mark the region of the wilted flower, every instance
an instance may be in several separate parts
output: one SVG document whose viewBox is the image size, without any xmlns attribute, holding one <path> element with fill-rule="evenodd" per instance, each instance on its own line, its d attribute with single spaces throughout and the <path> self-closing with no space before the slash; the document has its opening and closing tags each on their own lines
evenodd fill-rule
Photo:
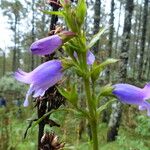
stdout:
<svg viewBox="0 0 150 150">
<path fill-rule="evenodd" d="M 26 95 L 26 98 L 24 102 L 24 106 L 28 106 L 28 96 L 34 93 L 33 97 L 43 96 L 46 90 L 50 87 L 54 85 L 59 81 L 61 80 L 63 74 L 62 73 L 62 66 L 61 61 L 57 60 L 52 60 L 47 62 L 46 62 L 42 64 L 36 68 L 32 71 L 28 73 L 25 72 L 19 69 L 15 72 L 14 77 L 19 81 L 28 84 L 30 84 L 30 87 Z"/>
<path fill-rule="evenodd" d="M 44 55 L 51 54 L 57 49 L 61 47 L 63 43 L 67 41 L 75 35 L 73 32 L 69 31 L 64 31 L 60 33 L 58 34 L 60 35 L 54 35 L 38 40 L 33 43 L 32 44 L 30 48 L 30 49 L 32 53 L 33 54 L 40 55 Z"/>
<path fill-rule="evenodd" d="M 137 105 L 139 106 L 139 110 L 147 110 L 147 113 L 149 117 L 150 115 L 150 103 L 146 100 L 150 99 L 150 83 L 148 83 L 148 85 L 147 83 L 143 89 L 142 89 L 138 87 L 128 84 L 118 84 L 114 85 L 114 89 L 112 93 L 116 96 L 117 96 L 120 101 L 124 103 Z"/>
<path fill-rule="evenodd" d="M 40 145 L 41 149 L 39 150 L 60 150 L 64 148 L 65 143 L 61 142 L 60 142 L 58 137 L 55 133 L 51 132 L 52 133 L 45 132 L 47 133 L 44 133 L 43 137 L 41 139 L 41 147 Z"/>
<path fill-rule="evenodd" d="M 89 65 L 92 65 L 93 64 L 95 60 L 95 56 L 94 55 L 91 51 L 87 51 L 86 57 L 87 61 L 88 66 Z M 77 58 L 78 58 L 77 54 L 78 53 L 74 52 L 74 57 Z"/>
</svg>

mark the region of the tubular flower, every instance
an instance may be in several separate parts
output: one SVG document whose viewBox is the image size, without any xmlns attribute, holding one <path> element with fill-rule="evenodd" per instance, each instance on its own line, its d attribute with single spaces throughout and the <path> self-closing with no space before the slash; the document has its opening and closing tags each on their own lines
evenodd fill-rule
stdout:
<svg viewBox="0 0 150 150">
<path fill-rule="evenodd" d="M 150 116 L 150 103 L 146 100 L 150 99 L 150 83 L 148 83 L 148 85 L 147 83 L 143 89 L 142 89 L 138 87 L 128 84 L 118 84 L 114 85 L 114 89 L 112 93 L 122 102 L 124 103 L 137 105 L 139 106 L 139 110 L 147 110 L 147 115 Z"/>
<path fill-rule="evenodd" d="M 57 60 L 52 60 L 47 62 L 46 62 L 42 64 L 36 68 L 32 71 L 28 73 L 25 72 L 19 69 L 14 73 L 14 77 L 19 81 L 28 84 L 30 84 L 30 87 L 28 91 L 27 92 L 26 97 L 24 102 L 24 106 L 28 106 L 28 98 L 33 92 L 33 97 L 43 96 L 45 92 L 48 88 L 53 86 L 54 85 L 59 81 L 61 80 L 63 75 L 62 72 L 62 66 L 61 61 Z"/>
<path fill-rule="evenodd" d="M 32 52 L 32 54 L 40 55 L 44 55 L 51 54 L 62 45 L 63 42 L 62 41 L 61 37 L 58 35 L 53 35 L 48 37 L 35 41 L 34 44 L 33 42 L 30 48 L 31 52 Z"/>
<path fill-rule="evenodd" d="M 74 33 L 70 31 L 63 31 L 57 35 L 53 35 L 42 39 L 38 40 L 33 43 L 32 44 L 30 48 L 30 49 L 32 53 L 32 54 L 39 55 L 43 55 L 52 54 L 54 51 L 62 46 L 64 42 L 66 42 L 71 39 L 71 38 L 75 36 L 75 33 Z"/>
</svg>

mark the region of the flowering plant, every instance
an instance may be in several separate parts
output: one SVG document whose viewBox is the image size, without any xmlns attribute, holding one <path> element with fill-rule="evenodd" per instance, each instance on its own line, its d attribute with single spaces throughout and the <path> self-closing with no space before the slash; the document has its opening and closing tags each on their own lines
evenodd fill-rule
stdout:
<svg viewBox="0 0 150 150">
<path fill-rule="evenodd" d="M 79 101 L 78 88 L 78 84 L 74 83 L 74 81 L 70 82 L 69 88 L 60 86 L 58 86 L 58 90 L 62 96 L 64 96 L 72 105 L 74 110 L 80 112 L 88 121 L 90 125 L 92 133 L 92 140 L 93 150 L 98 150 L 98 133 L 97 135 L 98 118 L 99 114 L 106 108 L 109 103 L 113 101 L 109 101 L 103 105 L 98 107 L 98 104 L 102 96 L 106 96 L 112 94 L 112 93 L 116 96 L 122 101 L 129 104 L 138 104 L 141 110 L 147 109 L 149 115 L 149 104 L 144 100 L 150 96 L 149 92 L 148 85 L 143 89 L 138 88 L 130 85 L 124 84 L 117 84 L 113 86 L 109 86 L 101 87 L 101 91 L 98 93 L 96 92 L 95 87 L 97 81 L 100 76 L 100 73 L 109 65 L 118 61 L 119 60 L 113 59 L 108 59 L 102 63 L 98 63 L 95 59 L 94 54 L 90 51 L 95 43 L 99 40 L 105 29 L 100 30 L 90 41 L 87 40 L 85 31 L 83 29 L 86 13 L 86 4 L 85 0 L 78 0 L 77 6 L 72 6 L 69 0 L 60 0 L 60 6 L 62 6 L 62 10 L 57 12 L 53 11 L 43 11 L 44 13 L 53 15 L 57 15 L 63 17 L 70 31 L 63 31 L 58 34 L 53 35 L 49 37 L 44 38 L 34 42 L 30 48 L 32 54 L 39 55 L 44 55 L 51 54 L 57 51 L 57 49 L 62 48 L 68 56 L 66 57 L 62 56 L 62 58 L 60 59 L 51 60 L 42 64 L 29 73 L 27 73 L 21 70 L 16 71 L 14 75 L 16 79 L 27 84 L 30 84 L 30 87 L 26 95 L 24 106 L 28 106 L 28 96 L 33 94 L 33 97 L 42 97 L 47 89 L 51 87 L 60 81 L 63 77 L 64 72 L 72 67 L 77 76 L 81 78 L 84 85 L 84 92 L 85 96 L 84 100 L 87 105 L 87 108 L 81 108 L 78 103 Z"/>
</svg>

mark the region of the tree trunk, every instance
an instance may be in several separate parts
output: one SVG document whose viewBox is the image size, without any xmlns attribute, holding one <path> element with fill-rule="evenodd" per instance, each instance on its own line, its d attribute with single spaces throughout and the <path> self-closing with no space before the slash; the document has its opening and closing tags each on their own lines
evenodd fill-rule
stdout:
<svg viewBox="0 0 150 150">
<path fill-rule="evenodd" d="M 33 0 L 32 1 L 32 22 L 31 20 L 32 26 L 32 32 L 31 30 L 32 36 L 32 44 L 35 40 L 35 8 L 34 10 L 35 5 L 35 1 Z M 31 70 L 33 70 L 35 65 L 34 62 L 35 64 L 34 60 L 34 57 L 32 53 L 31 56 Z"/>
<path fill-rule="evenodd" d="M 124 27 L 123 32 L 123 36 L 121 48 L 120 60 L 119 73 L 119 82 L 126 82 L 127 73 L 128 55 L 129 48 L 130 38 L 131 22 L 133 9 L 134 7 L 133 0 L 128 0 L 126 1 L 125 16 Z M 119 102 L 113 105 L 114 107 L 111 116 L 109 124 L 109 128 L 107 134 L 107 141 L 114 141 L 117 135 L 118 135 L 118 130 L 120 125 L 121 119 L 122 109 L 122 104 Z"/>
<path fill-rule="evenodd" d="M 117 30 L 116 37 L 115 50 L 115 56 L 119 55 L 118 54 L 118 43 L 119 39 L 118 41 L 119 35 L 118 37 L 119 33 L 120 23 L 121 12 L 122 2 L 120 2 L 119 11 L 118 21 L 118 25 Z"/>
<path fill-rule="evenodd" d="M 108 56 L 109 58 L 112 57 L 113 40 L 114 32 L 114 7 L 115 5 L 114 0 L 111 0 L 111 6 L 110 19 L 109 23 L 110 27 L 109 35 L 108 50 Z M 107 70 L 106 76 L 108 77 L 106 77 L 108 82 L 110 81 L 110 67 L 108 67 Z"/>
<path fill-rule="evenodd" d="M 95 0 L 94 9 L 94 27 L 93 31 L 94 29 L 93 34 L 99 33 L 98 32 L 100 28 L 100 20 L 101 6 L 101 0 Z M 93 48 L 94 52 L 97 53 L 99 49 L 99 41 L 98 41 Z"/>
<path fill-rule="evenodd" d="M 145 0 L 144 3 L 143 18 L 142 33 L 141 42 L 140 46 L 141 48 L 140 53 L 139 66 L 138 70 L 139 68 L 138 73 L 138 80 L 141 80 L 142 78 L 143 65 L 144 57 L 145 43 L 146 37 L 147 23 L 148 9 L 148 0 Z"/>
<path fill-rule="evenodd" d="M 140 34 L 141 26 L 141 21 L 142 23 L 141 18 L 142 6 L 143 0 L 140 5 L 140 7 L 138 19 L 139 23 L 138 24 L 137 34 L 135 44 L 135 53 L 134 58 L 135 60 L 133 64 L 133 76 L 136 80 L 137 77 L 136 75 L 137 67 L 137 59 L 138 51 L 139 39 L 140 35 L 138 34 Z"/>
<path fill-rule="evenodd" d="M 114 0 L 112 0 L 111 3 L 111 7 L 110 18 L 109 22 L 110 28 L 109 35 L 108 50 L 108 56 L 109 58 L 112 57 L 112 53 L 113 43 L 114 29 L 114 7 L 115 5 Z M 109 119 L 109 115 L 110 115 L 107 110 L 107 109 L 103 111 L 102 120 L 103 122 L 107 122 L 108 124 Z M 106 81 L 109 82 L 110 82 L 110 68 L 108 65 L 106 72 Z M 107 102 L 107 99 L 104 99 L 105 102 Z"/>
<path fill-rule="evenodd" d="M 17 21 L 18 23 L 17 19 L 17 15 L 15 15 L 15 19 L 14 30 L 14 42 L 15 46 L 14 44 L 13 55 L 12 67 L 12 71 L 15 71 L 16 69 L 16 64 L 17 60 L 16 62 L 17 48 L 16 46 L 17 42 Z"/>
</svg>

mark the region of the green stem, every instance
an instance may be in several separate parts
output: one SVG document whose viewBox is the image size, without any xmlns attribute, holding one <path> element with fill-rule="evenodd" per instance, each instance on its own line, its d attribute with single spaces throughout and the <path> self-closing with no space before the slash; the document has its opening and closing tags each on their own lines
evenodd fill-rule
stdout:
<svg viewBox="0 0 150 150">
<path fill-rule="evenodd" d="M 91 128 L 92 134 L 92 138 L 93 150 L 98 150 L 98 143 L 97 128 L 97 121 L 96 110 L 95 106 L 96 107 L 92 101 L 91 91 L 90 87 L 90 83 L 89 78 L 85 79 L 84 78 L 85 92 L 86 90 L 87 103 L 89 111 L 90 117 L 89 121 Z"/>
</svg>

